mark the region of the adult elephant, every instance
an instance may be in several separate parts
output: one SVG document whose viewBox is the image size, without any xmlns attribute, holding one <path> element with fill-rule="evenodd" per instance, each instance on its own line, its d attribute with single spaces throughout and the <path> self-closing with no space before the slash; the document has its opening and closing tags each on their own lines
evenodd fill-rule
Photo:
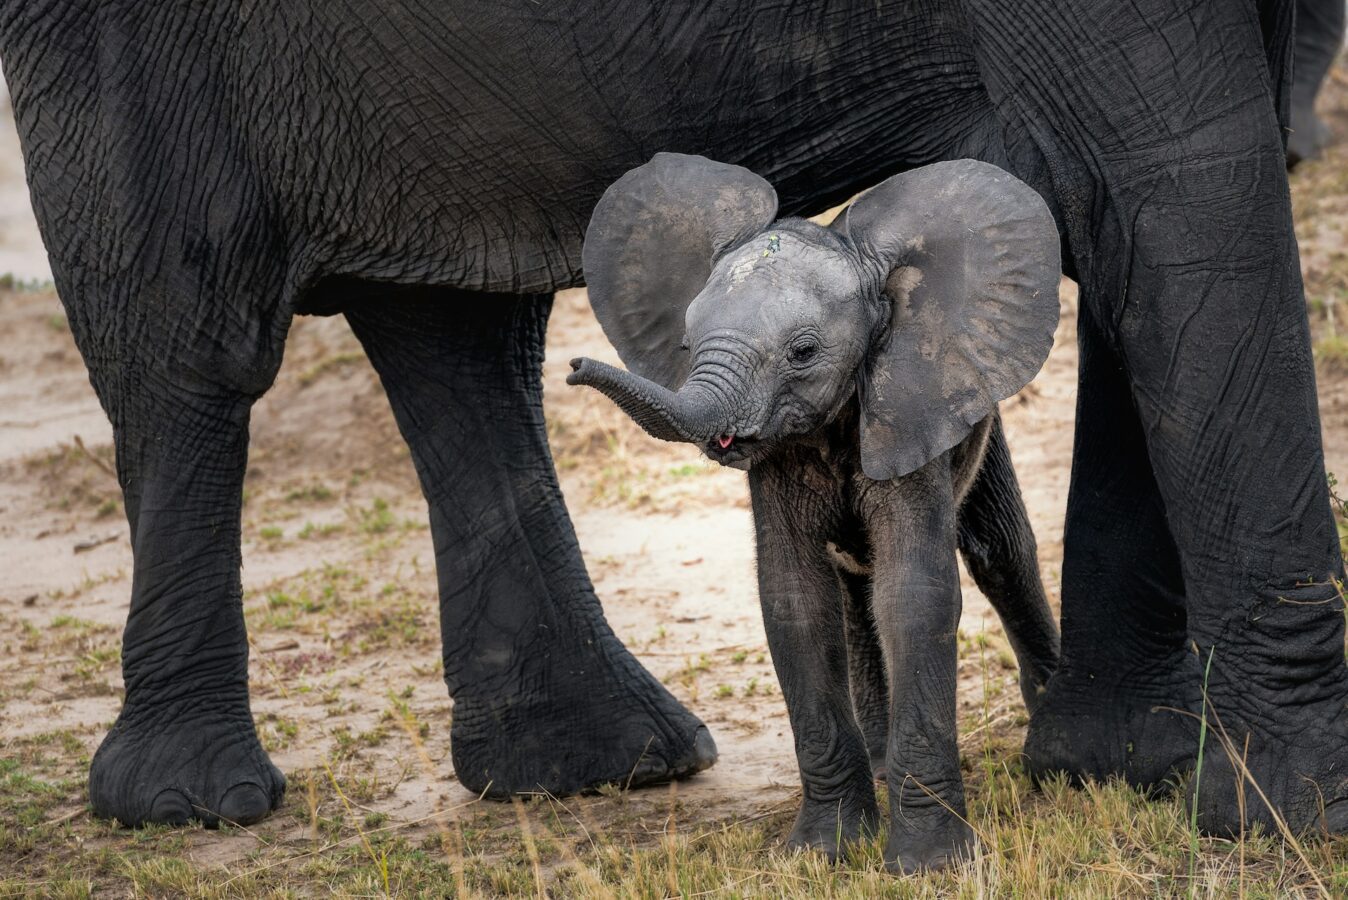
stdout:
<svg viewBox="0 0 1348 900">
<path fill-rule="evenodd" d="M 1343 572 L 1325 485 L 1311 356 L 1283 160 L 1291 48 L 1291 5 L 1270 0 L 1056 0 L 786 4 L 561 2 L 133 3 L 33 0 L 0 11 L 0 40 L 40 225 L 73 332 L 112 424 L 136 563 L 124 646 L 125 708 L 91 764 L 92 807 L 125 822 L 258 819 L 278 802 L 284 782 L 258 745 L 249 709 L 240 586 L 240 502 L 250 405 L 272 384 L 293 315 L 344 313 L 382 377 L 428 498 L 437 562 L 455 770 L 466 787 L 499 795 L 542 787 L 555 792 L 679 777 L 712 764 L 716 752 L 706 729 L 637 664 L 605 625 L 556 484 L 542 422 L 539 373 L 551 292 L 581 283 L 580 246 L 589 211 L 606 185 L 659 150 L 697 153 L 758 171 L 777 187 L 782 214 L 817 211 L 896 171 L 968 156 L 997 164 L 1035 186 L 1058 216 L 1069 274 L 1080 282 L 1081 387 L 1063 570 L 1063 663 L 1030 725 L 1031 766 L 1154 784 L 1192 759 L 1196 746 L 1194 712 L 1208 658 L 1210 709 L 1292 827 L 1348 824 L 1345 625 L 1331 580 Z M 1207 741 L 1200 820 L 1211 831 L 1239 830 L 1238 782 L 1216 739 Z M 1244 819 L 1268 822 L 1270 811 L 1247 790 Z"/>
</svg>

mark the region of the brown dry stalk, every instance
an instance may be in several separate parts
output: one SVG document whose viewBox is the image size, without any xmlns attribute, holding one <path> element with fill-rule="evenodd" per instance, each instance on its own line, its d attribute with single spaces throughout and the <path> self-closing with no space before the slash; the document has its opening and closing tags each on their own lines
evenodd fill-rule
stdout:
<svg viewBox="0 0 1348 900">
<path fill-rule="evenodd" d="M 518 796 L 512 796 L 511 801 L 518 819 L 523 843 L 533 872 L 537 896 L 540 900 L 546 900 L 547 896 L 542 873 L 541 863 L 528 818 L 524 805 Z"/>
<path fill-rule="evenodd" d="M 86 446 L 81 436 L 77 434 L 73 438 L 74 444 L 79 451 L 83 455 L 98 468 L 116 480 L 117 474 L 114 468 L 101 459 L 94 455 Z"/>
<path fill-rule="evenodd" d="M 459 842 L 451 832 L 443 818 L 439 816 L 441 809 L 440 797 L 438 793 L 434 795 L 433 803 L 436 816 L 435 823 L 441 835 L 441 845 L 454 876 L 458 897 L 471 897 L 467 886 L 461 848 Z M 396 718 L 412 744 L 426 776 L 433 782 L 439 780 L 434 765 L 420 736 L 418 724 L 410 712 L 399 709 L 395 706 Z"/>
</svg>

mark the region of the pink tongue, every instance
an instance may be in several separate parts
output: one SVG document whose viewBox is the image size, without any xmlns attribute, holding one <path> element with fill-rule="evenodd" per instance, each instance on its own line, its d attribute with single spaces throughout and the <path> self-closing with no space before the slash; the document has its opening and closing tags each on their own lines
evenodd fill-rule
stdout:
<svg viewBox="0 0 1348 900">
<path fill-rule="evenodd" d="M 728 449 L 732 443 L 734 439 L 733 435 L 722 435 L 718 437 L 718 443 L 721 449 Z"/>
</svg>

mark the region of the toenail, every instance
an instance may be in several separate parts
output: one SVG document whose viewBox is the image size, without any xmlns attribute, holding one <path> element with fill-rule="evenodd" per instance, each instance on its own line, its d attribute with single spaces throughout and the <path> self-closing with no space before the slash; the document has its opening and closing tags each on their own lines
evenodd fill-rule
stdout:
<svg viewBox="0 0 1348 900">
<path fill-rule="evenodd" d="M 185 825 L 194 815 L 192 805 L 186 796 L 180 791 L 171 788 L 160 791 L 153 801 L 147 821 L 171 825 Z"/>
<path fill-rule="evenodd" d="M 265 817 L 271 810 L 270 798 L 262 788 L 252 782 L 245 782 L 230 788 L 221 799 L 217 813 L 221 820 L 230 824 L 247 825 L 258 821 Z"/>
<path fill-rule="evenodd" d="M 699 772 L 711 767 L 718 760 L 718 752 L 714 741 L 708 728 L 702 725 L 695 734 L 693 752 L 694 758 L 692 772 Z"/>
</svg>

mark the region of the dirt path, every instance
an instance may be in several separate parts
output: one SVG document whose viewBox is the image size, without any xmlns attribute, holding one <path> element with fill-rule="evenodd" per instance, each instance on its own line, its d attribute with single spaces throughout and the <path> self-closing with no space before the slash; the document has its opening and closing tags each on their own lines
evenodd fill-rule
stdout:
<svg viewBox="0 0 1348 900">
<path fill-rule="evenodd" d="M 473 800 L 454 780 L 448 754 L 450 704 L 440 677 L 433 562 L 424 504 L 377 380 L 343 320 L 298 320 L 277 385 L 256 408 L 244 520 L 244 601 L 252 640 L 253 706 L 264 741 L 293 784 L 287 809 L 253 835 L 196 833 L 188 840 L 192 858 L 205 864 L 240 860 L 261 841 L 304 835 L 318 817 L 306 798 L 327 767 L 362 809 L 404 823 Z M 586 558 L 613 627 L 650 669 L 711 725 L 722 754 L 716 768 L 675 788 L 684 820 L 763 816 L 791 808 L 798 787 L 789 729 L 766 648 L 756 600 L 751 526 L 743 474 L 710 466 L 690 449 L 651 442 L 594 392 L 565 387 L 566 360 L 580 353 L 615 361 L 579 290 L 558 296 L 549 334 L 546 407 L 561 479 Z M 95 400 L 54 293 L 0 291 L 0 664 L 0 757 L 21 747 L 50 747 L 50 775 L 67 779 L 69 790 L 44 815 L 81 817 L 84 766 L 120 706 L 119 633 L 126 614 L 131 556 L 111 462 L 110 430 Z M 1052 355 L 1036 382 L 1003 406 L 1007 432 L 1040 548 L 1043 577 L 1056 604 L 1075 400 L 1075 290 L 1065 282 L 1062 319 Z M 1021 742 L 1024 722 L 1012 660 L 991 610 L 966 576 L 960 687 L 965 748 Z M 658 829 L 672 796 L 657 790 L 579 801 L 606 828 Z M 1321 385 L 1331 468 L 1348 474 L 1348 379 L 1326 368 Z M 0 209 L 14 212 L 21 174 L 0 124 Z M 0 214 L 0 272 L 8 259 L 32 258 L 32 236 Z M 319 807 L 334 808 L 340 801 L 314 787 Z M 496 815 L 473 803 L 463 816 Z"/>
</svg>

